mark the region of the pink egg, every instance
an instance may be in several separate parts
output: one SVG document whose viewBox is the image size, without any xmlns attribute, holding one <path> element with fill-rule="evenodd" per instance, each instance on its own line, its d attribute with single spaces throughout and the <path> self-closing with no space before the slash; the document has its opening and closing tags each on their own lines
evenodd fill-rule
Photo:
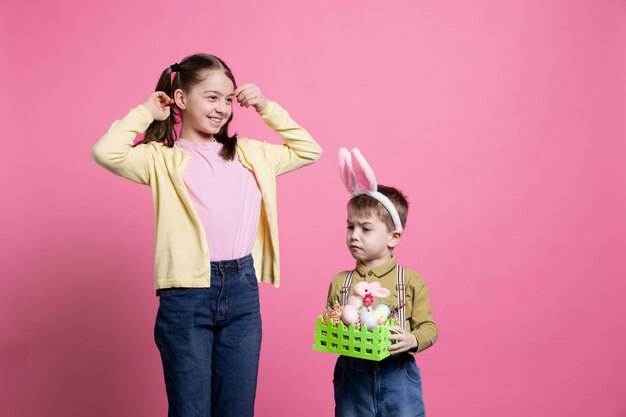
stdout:
<svg viewBox="0 0 626 417">
<path fill-rule="evenodd" d="M 343 322 L 348 325 L 357 322 L 359 318 L 359 314 L 355 308 L 349 305 L 346 305 L 343 310 L 341 316 Z"/>
</svg>

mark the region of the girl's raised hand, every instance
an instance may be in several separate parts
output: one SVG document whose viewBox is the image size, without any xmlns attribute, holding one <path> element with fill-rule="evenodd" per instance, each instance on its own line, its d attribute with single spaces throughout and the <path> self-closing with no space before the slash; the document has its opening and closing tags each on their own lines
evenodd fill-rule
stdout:
<svg viewBox="0 0 626 417">
<path fill-rule="evenodd" d="M 167 94 L 161 91 L 156 91 L 158 92 L 151 93 L 142 104 L 150 111 L 154 119 L 154 120 L 161 121 L 166 120 L 170 115 L 170 106 L 174 104 L 174 100 L 170 98 Z"/>
<path fill-rule="evenodd" d="M 389 339 L 396 340 L 396 343 L 389 346 L 388 345 L 388 349 L 391 354 L 396 354 L 410 350 L 415 348 L 418 346 L 417 341 L 414 335 L 408 331 L 401 328 L 397 326 L 391 326 L 388 328 L 396 334 L 390 334 Z"/>
<path fill-rule="evenodd" d="M 258 86 L 252 83 L 247 83 L 239 86 L 234 92 L 236 98 L 238 103 L 243 107 L 248 107 L 253 106 L 257 112 L 261 112 L 266 106 L 268 101 Z"/>
</svg>

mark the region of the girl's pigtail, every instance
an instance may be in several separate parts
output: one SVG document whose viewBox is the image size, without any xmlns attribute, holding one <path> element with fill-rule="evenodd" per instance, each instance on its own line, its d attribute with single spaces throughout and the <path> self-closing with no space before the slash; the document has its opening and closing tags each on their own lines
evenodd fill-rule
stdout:
<svg viewBox="0 0 626 417">
<path fill-rule="evenodd" d="M 165 121 L 153 121 L 146 130 L 144 138 L 140 143 L 147 143 L 152 141 L 163 142 L 165 146 L 172 147 L 176 139 L 175 125 L 179 122 L 179 113 L 176 105 L 172 105 L 170 109 L 170 115 Z M 177 71 L 172 78 L 172 71 L 171 67 L 167 67 L 162 73 L 158 81 L 155 91 L 162 91 L 173 99 L 173 93 L 177 88 L 179 74 Z"/>
<path fill-rule="evenodd" d="M 232 113 L 227 123 L 222 128 L 218 134 L 214 135 L 215 140 L 223 145 L 219 153 L 220 157 L 225 160 L 230 161 L 234 159 L 236 153 L 237 145 L 237 136 L 236 134 L 229 136 L 227 131 L 228 129 L 228 125 L 233 117 Z"/>
</svg>

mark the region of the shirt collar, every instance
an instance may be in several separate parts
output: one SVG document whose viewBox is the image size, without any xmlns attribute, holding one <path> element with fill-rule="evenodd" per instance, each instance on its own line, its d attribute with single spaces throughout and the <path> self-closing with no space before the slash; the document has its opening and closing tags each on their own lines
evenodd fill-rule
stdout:
<svg viewBox="0 0 626 417">
<path fill-rule="evenodd" d="M 361 261 L 357 261 L 356 270 L 359 275 L 363 278 L 373 275 L 377 277 L 377 278 L 381 278 L 392 272 L 396 267 L 396 258 L 392 255 L 388 261 L 383 264 L 379 266 L 374 268 L 370 268 L 364 265 Z"/>
</svg>

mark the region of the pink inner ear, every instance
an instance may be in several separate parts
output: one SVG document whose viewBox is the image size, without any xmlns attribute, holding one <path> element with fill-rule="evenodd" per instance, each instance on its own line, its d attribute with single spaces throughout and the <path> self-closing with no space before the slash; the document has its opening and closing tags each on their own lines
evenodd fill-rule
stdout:
<svg viewBox="0 0 626 417">
<path fill-rule="evenodd" d="M 340 174 L 343 184 L 351 195 L 355 191 L 356 181 L 351 161 L 352 158 L 350 153 L 346 147 L 339 149 L 339 160 Z"/>
<path fill-rule="evenodd" d="M 352 153 L 353 168 L 356 176 L 357 187 L 360 183 L 367 191 L 375 192 L 377 189 L 377 184 L 375 176 L 373 171 L 370 166 L 357 148 L 354 148 L 351 153 Z"/>
</svg>

